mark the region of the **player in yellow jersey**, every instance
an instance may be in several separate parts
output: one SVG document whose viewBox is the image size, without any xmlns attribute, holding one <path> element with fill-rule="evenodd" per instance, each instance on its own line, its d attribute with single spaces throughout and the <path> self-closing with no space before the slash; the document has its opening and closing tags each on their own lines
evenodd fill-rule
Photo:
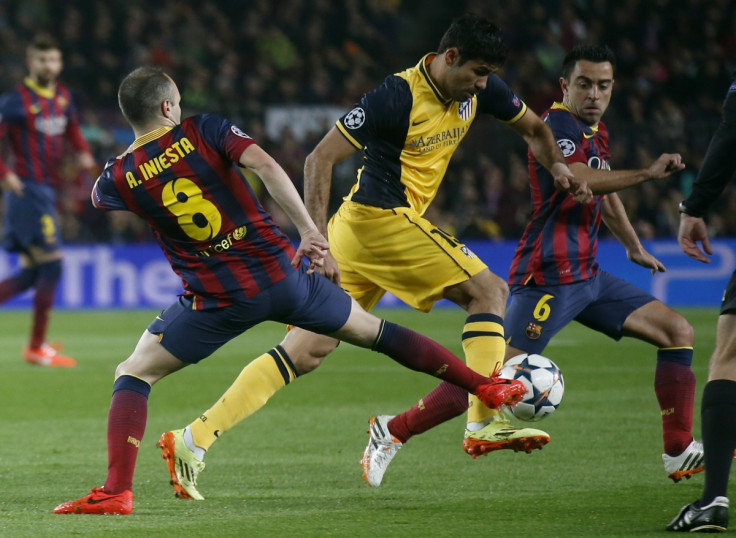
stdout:
<svg viewBox="0 0 736 538">
<path fill-rule="evenodd" d="M 429 311 L 437 300 L 447 298 L 469 313 L 461 337 L 467 365 L 479 372 L 490 374 L 502 363 L 504 354 L 503 316 L 508 297 L 508 286 L 462 243 L 422 217 L 435 196 L 451 157 L 479 113 L 488 113 L 505 123 L 526 140 L 537 159 L 552 173 L 556 186 L 583 203 L 591 198 L 586 184 L 575 180 L 547 125 L 495 74 L 506 59 L 507 49 L 499 29 L 488 20 L 470 13 L 455 20 L 440 41 L 439 52 L 425 55 L 416 66 L 386 78 L 382 85 L 370 92 L 329 131 L 305 161 L 305 202 L 321 233 L 328 233 L 332 256 L 326 256 L 324 274 L 347 290 L 366 310 L 372 309 L 387 290 L 420 311 Z M 196 462 L 223 432 L 262 406 L 284 383 L 268 352 L 252 362 L 214 406 L 185 428 L 174 450 L 177 468 L 200 469 Z M 372 418 L 370 441 L 363 458 L 364 476 L 371 486 L 378 486 L 388 463 L 410 432 L 419 433 L 469 409 L 467 397 L 460 399 L 443 383 L 406 414 L 412 423 L 391 421 L 389 415 Z M 477 440 L 470 451 L 474 456 L 498 449 L 531 450 L 547 443 L 550 436 L 539 430 L 513 428 L 502 421 L 489 423 L 492 413 L 475 398 L 471 398 L 466 437 Z M 338 340 L 295 328 L 286 335 L 277 352 L 288 356 L 299 375 L 311 371 L 337 346 Z M 364 166 L 358 171 L 358 181 L 327 225 L 327 209 L 333 166 L 362 149 Z M 185 492 L 196 493 L 194 477 L 183 474 L 178 477 Z"/>
</svg>

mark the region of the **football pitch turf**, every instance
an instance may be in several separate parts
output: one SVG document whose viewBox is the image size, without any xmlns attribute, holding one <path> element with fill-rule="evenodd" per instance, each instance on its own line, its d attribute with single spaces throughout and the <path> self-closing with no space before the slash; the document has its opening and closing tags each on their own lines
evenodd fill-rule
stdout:
<svg viewBox="0 0 736 538">
<path fill-rule="evenodd" d="M 198 365 L 174 374 L 157 384 L 150 395 L 147 431 L 140 448 L 134 484 L 135 507 L 131 516 L 60 516 L 50 512 L 58 504 L 84 495 L 104 481 L 106 470 L 106 422 L 115 365 L 127 356 L 156 311 L 56 311 L 51 320 L 49 340 L 60 341 L 79 364 L 76 369 L 48 369 L 29 365 L 20 358 L 31 316 L 25 309 L 0 312 L 0 397 L 3 412 L 0 457 L 0 536 L 251 536 L 255 537 L 406 536 L 470 537 L 475 536 L 670 536 L 663 528 L 682 505 L 700 497 L 703 475 L 674 484 L 663 473 L 660 415 L 653 389 L 655 348 L 631 338 L 616 342 L 576 324 L 567 327 L 544 352 L 564 371 L 566 390 L 561 407 L 551 416 L 534 425 L 549 432 L 552 440 L 543 450 L 528 454 L 500 451 L 473 461 L 461 448 L 464 419 L 460 417 L 409 441 L 394 459 L 380 488 L 372 489 L 362 481 L 359 461 L 366 442 L 369 416 L 396 413 L 412 405 L 437 383 L 432 377 L 404 369 L 386 357 L 344 343 L 316 370 L 275 395 L 266 407 L 224 435 L 210 450 L 197 486 L 207 500 L 200 502 L 175 499 L 156 441 L 164 430 L 183 427 L 215 401 L 248 361 L 279 342 L 285 332 L 281 325 L 267 323 L 247 332 Z M 457 308 L 440 308 L 428 315 L 404 309 L 381 310 L 376 313 L 430 336 L 461 356 L 460 333 L 465 314 Z M 700 401 L 715 333 L 716 309 L 680 309 L 696 329 L 695 372 L 698 378 L 694 430 L 700 439 Z"/>
</svg>

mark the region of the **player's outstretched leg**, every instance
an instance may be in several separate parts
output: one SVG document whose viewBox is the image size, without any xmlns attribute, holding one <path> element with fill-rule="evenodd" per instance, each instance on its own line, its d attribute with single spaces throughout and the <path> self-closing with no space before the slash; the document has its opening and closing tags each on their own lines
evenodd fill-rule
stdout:
<svg viewBox="0 0 736 538">
<path fill-rule="evenodd" d="M 521 401 L 526 393 L 526 388 L 521 381 L 504 379 L 498 376 L 498 368 L 487 377 L 473 371 L 449 351 L 434 341 L 411 330 L 383 320 L 376 341 L 371 349 L 385 354 L 397 362 L 410 369 L 426 373 L 463 388 L 468 392 L 478 397 L 483 404 L 492 409 L 498 409 L 504 406 L 512 406 Z"/>
<path fill-rule="evenodd" d="M 52 511 L 57 514 L 116 514 L 123 515 L 130 514 L 133 509 L 133 497 L 132 490 L 134 469 L 139 447 L 144 434 L 147 417 L 148 398 L 151 386 L 148 382 L 134 376 L 123 374 L 116 379 L 113 388 L 113 394 L 108 416 L 107 433 L 108 457 L 108 472 L 104 485 L 100 488 L 93 488 L 89 494 L 79 499 L 60 504 Z"/>
<path fill-rule="evenodd" d="M 176 496 L 183 499 L 205 500 L 196 488 L 198 474 L 205 468 L 205 463 L 197 458 L 193 451 L 188 448 L 184 440 L 184 429 L 164 432 L 156 445 L 161 448 L 162 456 L 166 461 L 171 478 L 170 482 L 174 489 Z"/>
</svg>

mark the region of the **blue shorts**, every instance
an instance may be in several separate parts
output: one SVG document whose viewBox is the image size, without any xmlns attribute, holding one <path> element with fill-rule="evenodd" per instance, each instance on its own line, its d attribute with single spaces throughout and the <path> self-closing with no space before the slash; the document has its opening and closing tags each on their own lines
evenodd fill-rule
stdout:
<svg viewBox="0 0 736 538">
<path fill-rule="evenodd" d="M 46 252 L 53 252 L 61 249 L 61 239 L 57 222 L 55 203 L 55 193 L 52 187 L 32 182 L 24 182 L 23 196 L 18 196 L 11 191 L 6 191 L 3 195 L 5 206 L 5 212 L 3 220 L 3 247 L 10 252 L 20 252 L 27 253 L 30 246 L 35 246 Z"/>
<path fill-rule="evenodd" d="M 656 298 L 628 282 L 601 270 L 595 277 L 571 284 L 554 286 L 512 285 L 510 288 L 512 300 L 504 318 L 504 331 L 509 345 L 523 350 L 528 353 L 541 353 L 552 337 L 573 320 L 617 340 L 622 337 L 623 324 L 631 313 Z"/>
<path fill-rule="evenodd" d="M 188 363 L 196 363 L 205 358 L 229 341 L 254 326 L 264 321 L 274 321 L 293 325 L 322 334 L 330 334 L 338 330 L 347 322 L 351 309 L 351 298 L 347 293 L 324 276 L 314 273 L 308 275 L 303 267 L 251 299 L 225 307 L 207 310 L 192 310 L 192 298 L 183 296 L 160 313 L 148 326 L 148 331 L 160 336 L 160 344 L 177 358 Z"/>
</svg>

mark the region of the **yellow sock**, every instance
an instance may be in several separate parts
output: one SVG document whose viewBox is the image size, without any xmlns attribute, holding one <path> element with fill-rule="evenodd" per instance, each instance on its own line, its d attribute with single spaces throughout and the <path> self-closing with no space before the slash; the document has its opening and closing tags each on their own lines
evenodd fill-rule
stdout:
<svg viewBox="0 0 736 538">
<path fill-rule="evenodd" d="M 265 405 L 272 395 L 296 378 L 294 366 L 281 346 L 277 346 L 255 359 L 244 368 L 233 383 L 213 406 L 189 425 L 194 444 L 207 451 L 218 437 Z"/>
<path fill-rule="evenodd" d="M 463 329 L 462 343 L 468 367 L 483 375 L 490 376 L 496 366 L 502 364 L 506 345 L 504 337 L 503 321 L 501 317 L 493 314 L 474 314 L 469 316 Z M 496 415 L 497 411 L 488 408 L 475 396 L 469 394 L 468 422 L 484 422 Z"/>
</svg>

